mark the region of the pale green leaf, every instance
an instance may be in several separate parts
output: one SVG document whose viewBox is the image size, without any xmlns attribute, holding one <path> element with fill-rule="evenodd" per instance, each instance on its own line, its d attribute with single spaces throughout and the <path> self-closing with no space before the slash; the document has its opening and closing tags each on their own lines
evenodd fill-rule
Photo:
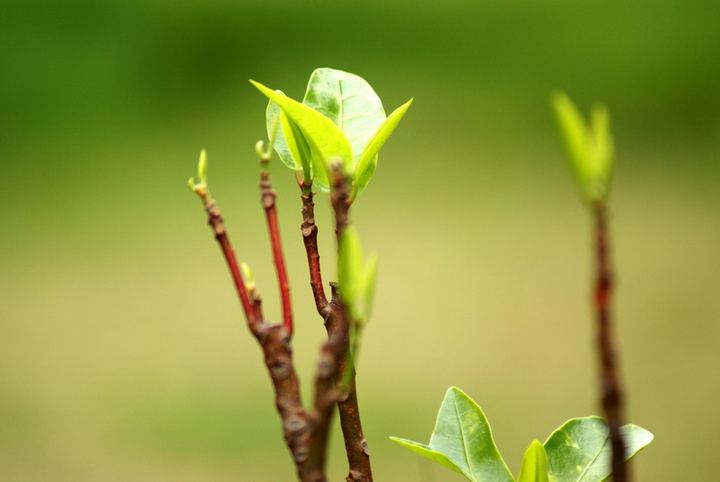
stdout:
<svg viewBox="0 0 720 482">
<path fill-rule="evenodd" d="M 379 151 L 392 133 L 414 100 L 411 99 L 391 113 L 374 133 L 361 154 L 357 167 L 353 184 L 351 196 L 351 202 L 364 189 L 370 180 L 376 168 Z"/>
<path fill-rule="evenodd" d="M 302 132 L 295 122 L 289 118 L 285 111 L 281 111 L 280 118 L 282 131 L 286 140 L 287 145 L 295 157 L 300 163 L 301 169 L 303 173 L 304 181 L 309 185 L 313 181 L 314 172 L 312 165 L 313 154 Z M 321 180 L 326 180 L 326 171 L 323 167 L 319 172 Z"/>
<path fill-rule="evenodd" d="M 340 287 L 340 296 L 347 309 L 351 319 L 358 320 L 361 313 L 360 301 L 363 297 L 364 279 L 364 272 L 363 268 L 364 260 L 364 256 L 359 236 L 353 226 L 348 226 L 343 230 L 340 238 L 338 258 L 338 279 Z"/>
<path fill-rule="evenodd" d="M 559 128 L 578 183 L 583 196 L 591 202 L 603 201 L 609 196 L 609 186 L 613 168 L 614 147 L 609 125 L 609 115 L 607 109 L 601 106 L 594 108 L 591 117 L 591 126 L 587 124 L 575 105 L 564 92 L 555 92 L 551 97 Z"/>
<path fill-rule="evenodd" d="M 607 426 L 601 417 L 591 417 L 571 419 L 553 432 L 544 444 L 548 459 L 548 470 L 551 482 L 600 482 L 607 479 L 611 473 L 611 449 Z M 620 428 L 625 442 L 627 459 L 629 459 L 653 440 L 653 434 L 635 425 L 626 425 Z"/>
<path fill-rule="evenodd" d="M 269 100 L 266 110 L 266 127 L 268 138 L 273 138 L 273 147 L 281 161 L 288 167 L 293 170 L 301 170 L 302 167 L 299 161 L 299 155 L 296 144 L 291 137 L 292 133 L 288 136 L 285 135 L 285 131 L 289 130 L 282 126 L 281 115 L 283 111 L 274 101 Z M 277 90 L 278 94 L 284 95 L 283 91 Z M 289 142 L 285 137 L 290 137 Z"/>
<path fill-rule="evenodd" d="M 347 139 L 340 129 L 328 118 L 314 109 L 278 93 L 259 83 L 251 80 L 250 82 L 267 97 L 276 103 L 299 128 L 313 153 L 313 173 L 316 180 L 322 181 L 322 174 L 325 174 L 325 180 L 329 179 L 331 165 L 336 159 L 340 159 L 342 163 L 346 165 L 352 162 L 353 156 L 352 149 Z"/>
<path fill-rule="evenodd" d="M 208 163 L 206 150 L 202 149 L 199 157 L 198 168 L 198 177 L 199 183 L 204 185 L 207 184 L 207 169 Z"/>
<path fill-rule="evenodd" d="M 609 113 L 606 107 L 601 105 L 596 105 L 591 112 L 591 129 L 594 147 L 593 160 L 595 175 L 597 194 L 603 196 L 608 192 L 613 170 L 614 158 L 614 143 L 610 128 L 610 120 Z"/>
<path fill-rule="evenodd" d="M 377 256 L 371 255 L 365 265 L 364 270 L 363 304 L 361 320 L 365 322 L 369 320 L 372 310 L 375 288 L 378 261 Z"/>
<path fill-rule="evenodd" d="M 521 470 L 517 482 L 549 482 L 547 464 L 548 466 L 547 456 L 545 451 L 541 442 L 534 440 L 525 453 Z"/>
<path fill-rule="evenodd" d="M 461 473 L 471 481 L 515 482 L 513 476 L 496 448 L 488 422 L 479 406 L 457 387 L 451 387 L 447 392 L 439 412 L 434 430 L 428 445 L 414 444 L 426 448 L 429 452 L 423 453 L 417 450 L 420 454 L 437 461 L 433 458 L 435 453 L 441 453 L 458 468 Z"/>
<path fill-rule="evenodd" d="M 466 475 L 463 470 L 450 460 L 446 455 L 441 452 L 436 451 L 426 445 L 408 440 L 395 437 L 390 437 L 390 439 L 430 460 L 431 460 L 443 466 L 461 474 Z"/>
<path fill-rule="evenodd" d="M 584 193 L 589 180 L 590 174 L 588 170 L 588 158 L 587 147 L 588 127 L 584 119 L 573 102 L 564 92 L 558 91 L 553 93 L 552 98 L 552 102 L 558 125 L 564 144 L 572 165 L 573 170 Z"/>
<path fill-rule="evenodd" d="M 327 68 L 315 69 L 310 78 L 303 103 L 326 116 L 334 122 L 346 136 L 354 154 L 354 159 L 344 159 L 346 172 L 350 174 L 354 173 L 357 164 L 363 151 L 374 133 L 383 122 L 386 116 L 380 99 L 370 85 L 362 78 L 357 75 L 338 70 Z"/>
</svg>

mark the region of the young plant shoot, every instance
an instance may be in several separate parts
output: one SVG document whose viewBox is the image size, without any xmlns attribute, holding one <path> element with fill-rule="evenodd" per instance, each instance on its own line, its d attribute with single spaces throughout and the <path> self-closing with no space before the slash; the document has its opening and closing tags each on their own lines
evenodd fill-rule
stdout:
<svg viewBox="0 0 720 482">
<path fill-rule="evenodd" d="M 270 148 L 259 142 L 255 147 L 261 166 L 260 181 L 261 201 L 264 208 L 281 296 L 283 323 L 272 323 L 264 319 L 260 296 L 251 271 L 245 263 L 238 265 L 219 210 L 207 187 L 207 154 L 202 150 L 198 170 L 199 181 L 190 180 L 190 187 L 202 199 L 209 221 L 228 265 L 243 307 L 248 326 L 263 350 L 265 362 L 275 390 L 275 403 L 282 421 L 284 437 L 293 459 L 299 480 L 306 482 L 326 482 L 325 464 L 328 437 L 334 406 L 338 407 L 348 462 L 347 482 L 373 481 L 368 448 L 361 425 L 354 370 L 362 328 L 369 319 L 375 282 L 377 259 L 373 256 L 366 261 L 356 229 L 350 225 L 350 207 L 372 178 L 378 162 L 378 153 L 411 104 L 412 99 L 386 116 L 380 99 L 367 82 L 358 76 L 337 70 L 324 68 L 312 73 L 303 102 L 296 101 L 255 81 L 250 82 L 270 100 L 266 110 L 266 124 Z M 285 264 L 275 201 L 277 196 L 272 186 L 268 167 L 273 149 L 287 167 L 296 172 L 301 192 L 302 216 L 301 232 L 306 250 L 312 294 L 319 315 L 327 330 L 327 340 L 321 348 L 316 373 L 314 398 L 310 409 L 303 409 L 292 353 L 291 340 L 294 328 L 288 277 Z M 331 283 L 331 296 L 327 299 L 323 285 L 314 215 L 313 185 L 328 193 L 335 216 L 338 256 L 337 261 L 338 283 Z"/>
<path fill-rule="evenodd" d="M 377 269 L 377 257 L 365 256 L 358 230 L 351 223 L 351 209 L 376 172 L 379 152 L 412 103 L 412 98 L 386 116 L 381 100 L 364 78 L 341 71 L 322 67 L 312 73 L 302 102 L 253 80 L 252 85 L 268 99 L 265 120 L 269 143 L 257 142 L 256 151 L 260 164 L 260 197 L 265 214 L 280 293 L 282 320 L 274 323 L 264 318 L 259 288 L 248 265 L 237 261 L 220 210 L 210 193 L 207 181 L 208 162 L 205 150 L 200 152 L 197 181 L 191 178 L 188 186 L 201 198 L 208 220 L 228 267 L 249 329 L 260 346 L 273 387 L 284 438 L 294 463 L 298 479 L 303 482 L 327 482 L 325 467 L 331 421 L 337 406 L 348 464 L 346 482 L 369 482 L 373 480 L 368 444 L 363 433 L 355 377 L 362 332 L 371 315 Z M 611 476 L 618 482 L 629 481 L 624 463 L 652 441 L 653 434 L 635 425 L 621 425 L 622 399 L 610 328 L 609 305 L 612 285 L 607 234 L 606 208 L 613 168 L 614 146 L 609 127 L 609 112 L 603 107 L 595 107 L 588 125 L 568 96 L 558 92 L 551 97 L 558 123 L 582 197 L 595 215 L 598 269 L 595 294 L 604 417 L 572 418 L 551 434 L 544 443 L 534 440 L 525 453 L 518 479 L 514 477 L 496 447 L 488 421 L 479 406 L 456 386 L 447 390 L 428 444 L 390 437 L 403 446 L 475 482 L 600 482 Z M 301 236 L 305 247 L 312 299 L 328 334 L 319 352 L 311 404 L 304 408 L 293 358 L 292 339 L 294 325 L 289 282 L 269 167 L 273 152 L 297 177 L 302 208 Z M 313 187 L 329 194 L 336 236 L 337 282 L 330 282 L 330 296 L 326 295 L 319 253 Z"/>
</svg>

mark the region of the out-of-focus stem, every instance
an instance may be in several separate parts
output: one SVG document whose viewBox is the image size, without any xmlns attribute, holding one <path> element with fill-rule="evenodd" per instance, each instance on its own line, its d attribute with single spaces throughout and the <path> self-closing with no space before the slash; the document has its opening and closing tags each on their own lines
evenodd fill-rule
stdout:
<svg viewBox="0 0 720 482">
<path fill-rule="evenodd" d="M 597 343 L 600 362 L 601 396 L 601 402 L 609 429 L 612 452 L 612 477 L 615 482 L 629 482 L 631 479 L 629 471 L 625 462 L 626 450 L 620 428 L 622 424 L 623 399 L 614 340 L 612 330 L 610 307 L 613 290 L 613 275 L 611 266 L 607 216 L 607 206 L 602 202 L 597 202 L 594 206 L 597 266 L 597 270 L 595 290 L 595 304 L 597 324 Z"/>
</svg>

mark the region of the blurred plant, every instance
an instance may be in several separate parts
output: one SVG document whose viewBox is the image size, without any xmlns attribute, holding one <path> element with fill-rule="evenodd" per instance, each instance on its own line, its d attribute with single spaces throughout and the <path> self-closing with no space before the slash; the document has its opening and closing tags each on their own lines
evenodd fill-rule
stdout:
<svg viewBox="0 0 720 482">
<path fill-rule="evenodd" d="M 607 205 L 614 158 L 614 145 L 609 126 L 609 115 L 605 106 L 594 107 L 589 126 L 571 100 L 562 91 L 552 94 L 552 102 L 561 134 L 581 193 L 595 218 L 596 256 L 597 270 L 594 299 L 597 322 L 597 338 L 601 378 L 601 404 L 606 418 L 592 417 L 571 419 L 550 435 L 544 444 L 534 441 L 526 451 L 518 482 L 599 482 L 611 476 L 617 482 L 626 482 L 631 479 L 624 463 L 652 441 L 653 435 L 640 427 L 622 424 L 622 399 L 613 340 L 611 336 L 609 306 L 612 290 L 607 229 Z M 429 445 L 392 437 L 397 442 L 421 455 L 463 475 L 470 481 L 515 481 L 495 445 L 490 427 L 480 407 L 459 389 L 452 387 L 448 391 L 441 407 Z"/>
<path fill-rule="evenodd" d="M 315 70 L 311 77 L 302 104 L 255 81 L 250 82 L 269 99 L 265 115 L 269 146 L 261 141 L 255 146 L 261 167 L 260 182 L 261 200 L 266 216 L 281 295 L 283 323 L 275 324 L 265 321 L 262 311 L 262 302 L 250 269 L 246 264 L 238 265 L 220 212 L 207 186 L 207 155 L 201 151 L 197 181 L 190 179 L 190 187 L 202 200 L 211 226 L 231 272 L 249 328 L 263 350 L 266 365 L 274 386 L 276 406 L 283 423 L 284 436 L 296 466 L 298 478 L 306 482 L 324 482 L 328 433 L 334 408 L 337 404 L 349 467 L 347 481 L 372 481 L 372 474 L 367 443 L 363 434 L 355 384 L 355 367 L 362 328 L 369 319 L 374 289 L 377 259 L 373 256 L 365 260 L 358 233 L 349 223 L 350 207 L 372 178 L 377 165 L 378 153 L 411 104 L 412 99 L 386 116 L 380 99 L 367 82 L 358 76 L 337 70 L 324 68 Z M 300 396 L 299 383 L 292 357 L 293 319 L 288 278 L 285 266 L 275 204 L 276 194 L 272 187 L 268 168 L 273 148 L 284 164 L 297 173 L 302 203 L 302 234 L 308 261 L 311 288 L 317 311 L 324 321 L 328 336 L 321 349 L 316 371 L 314 401 L 311 409 L 304 410 Z M 338 253 L 337 263 L 338 283 L 330 283 L 331 297 L 327 298 L 323 285 L 314 215 L 313 184 L 329 194 L 334 213 Z"/>
</svg>

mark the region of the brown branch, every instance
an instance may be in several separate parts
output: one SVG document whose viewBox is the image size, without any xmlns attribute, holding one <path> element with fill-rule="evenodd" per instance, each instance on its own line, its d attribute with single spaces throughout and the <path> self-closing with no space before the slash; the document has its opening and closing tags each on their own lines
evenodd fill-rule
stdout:
<svg viewBox="0 0 720 482">
<path fill-rule="evenodd" d="M 195 188 L 196 193 L 201 197 L 211 226 L 231 272 L 243 309 L 250 330 L 258 342 L 263 352 L 264 360 L 274 388 L 276 408 L 281 418 L 284 437 L 295 463 L 299 479 L 305 482 L 326 482 L 323 466 L 315 467 L 309 462 L 310 449 L 315 446 L 310 438 L 318 431 L 314 427 L 321 424 L 330 425 L 320 416 L 311 416 L 304 410 L 301 402 L 299 382 L 292 358 L 292 349 L 290 345 L 290 334 L 283 324 L 272 325 L 262 322 L 261 300 L 253 288 L 249 294 L 243 279 L 233 250 L 229 240 L 221 213 L 215 202 L 210 196 L 205 186 Z M 321 448 L 325 451 L 325 440 Z"/>
<path fill-rule="evenodd" d="M 229 240 L 221 213 L 215 201 L 210 195 L 208 190 L 204 187 L 196 188 L 196 192 L 202 199 L 205 210 L 208 215 L 208 223 L 211 227 L 229 268 L 237 292 L 242 305 L 244 314 L 251 332 L 255 335 L 259 329 L 261 322 L 256 315 L 255 309 L 251 301 L 244 282 L 241 273 L 234 251 Z"/>
<path fill-rule="evenodd" d="M 348 347 L 349 341 L 348 337 L 350 320 L 348 318 L 346 310 L 337 294 L 337 287 L 331 284 L 333 288 L 333 294 L 325 325 L 330 338 L 345 333 L 344 356 L 341 358 L 336 382 L 341 390 L 341 396 L 337 403 L 339 411 L 341 427 L 344 439 L 349 468 L 349 473 L 346 478 L 346 482 L 371 482 L 373 479 L 367 442 L 363 433 L 358 403 L 355 374 L 355 368 L 349 355 Z M 331 191 L 331 201 L 335 215 L 335 222 L 338 245 L 343 231 L 348 226 L 349 196 L 351 187 L 340 163 L 334 163 L 333 168 L 333 187 Z"/>
<path fill-rule="evenodd" d="M 300 184 L 301 191 L 302 209 L 303 221 L 301 225 L 301 229 L 309 266 L 310 279 L 310 283 L 317 311 L 321 316 L 325 317 L 327 313 L 325 312 L 328 302 L 324 291 L 320 264 L 319 262 L 320 258 L 317 241 L 318 229 L 315 222 L 312 185 L 307 185 L 302 182 Z"/>
<path fill-rule="evenodd" d="M 264 156 L 260 161 L 262 166 L 260 182 L 261 196 L 261 201 L 266 214 L 267 221 L 273 253 L 273 257 L 279 284 L 281 295 L 283 322 L 285 328 L 292 337 L 293 330 L 293 323 L 291 303 L 290 288 L 284 260 L 275 204 L 276 193 L 272 188 L 269 172 L 267 168 L 270 158 Z"/>
<path fill-rule="evenodd" d="M 625 464 L 626 450 L 621 432 L 623 400 L 619 371 L 617 366 L 616 349 L 613 341 L 610 311 L 610 304 L 613 287 L 612 271 L 610 259 L 606 205 L 599 201 L 594 207 L 597 263 L 597 276 L 595 290 L 595 303 L 597 322 L 597 340 L 601 369 L 602 405 L 609 429 L 612 451 L 612 477 L 615 482 L 629 482 L 631 478 Z"/>
</svg>

